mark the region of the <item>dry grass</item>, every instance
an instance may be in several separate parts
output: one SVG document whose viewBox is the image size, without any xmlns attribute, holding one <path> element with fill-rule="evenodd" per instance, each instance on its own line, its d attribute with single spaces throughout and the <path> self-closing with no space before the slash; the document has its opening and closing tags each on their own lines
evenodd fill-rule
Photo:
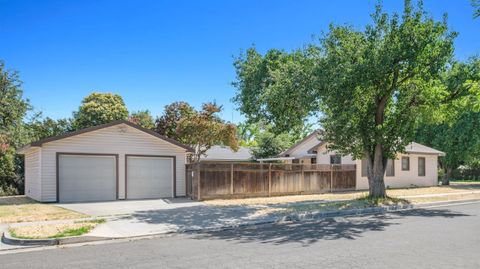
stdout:
<svg viewBox="0 0 480 269">
<path fill-rule="evenodd" d="M 24 196 L 12 196 L 10 197 L 0 197 L 0 223 L 10 223 L 25 222 L 40 221 L 51 220 L 70 219 L 87 217 L 86 215 L 49 204 L 38 203 Z"/>
<path fill-rule="evenodd" d="M 36 225 L 22 226 L 11 228 L 9 230 L 12 236 L 17 238 L 30 239 L 58 238 L 72 236 L 78 236 L 87 233 L 93 229 L 98 223 L 94 221 L 92 222 L 82 222 L 68 223 L 56 224 Z"/>
<path fill-rule="evenodd" d="M 361 198 L 367 196 L 367 191 L 354 191 L 352 192 L 319 194 L 311 195 L 296 195 L 272 197 L 251 198 L 241 199 L 229 199 L 205 201 L 206 204 L 218 206 L 232 206 L 243 205 L 247 206 L 252 205 L 271 205 L 289 203 L 313 201 L 351 200 Z M 427 187 L 398 189 L 391 189 L 387 190 L 387 195 L 393 198 L 397 198 L 407 196 L 441 194 L 456 193 L 476 191 L 480 191 L 480 184 L 455 184 L 450 186 Z M 423 199 L 428 200 L 428 197 Z"/>
</svg>

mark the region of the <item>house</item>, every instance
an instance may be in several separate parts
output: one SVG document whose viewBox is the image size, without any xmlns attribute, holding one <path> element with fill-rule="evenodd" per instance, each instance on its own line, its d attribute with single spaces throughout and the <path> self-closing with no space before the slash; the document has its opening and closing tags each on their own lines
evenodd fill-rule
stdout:
<svg viewBox="0 0 480 269">
<path fill-rule="evenodd" d="M 128 199 L 143 199 L 185 196 L 185 165 L 187 156 L 193 149 L 174 140 L 165 137 L 127 121 L 121 120 L 57 136 L 47 138 L 29 144 L 20 149 L 19 153 L 25 155 L 25 195 L 35 200 L 45 202 L 77 202 L 119 200 Z"/>
<path fill-rule="evenodd" d="M 206 151 L 206 155 L 201 157 L 200 161 L 204 162 L 208 161 L 223 162 L 248 162 L 254 160 L 250 149 L 246 147 L 239 147 L 238 151 L 233 151 L 230 147 L 226 146 L 215 145 Z"/>
<path fill-rule="evenodd" d="M 445 153 L 418 143 L 412 142 L 406 146 L 404 153 L 399 153 L 395 159 L 388 161 L 385 176 L 385 183 L 386 187 L 395 188 L 417 186 L 436 186 L 438 183 L 438 156 L 445 156 Z M 356 189 L 368 189 L 368 180 L 366 175 L 367 165 L 366 160 L 354 160 L 351 155 L 341 156 L 334 151 L 330 151 L 326 142 L 319 140 L 320 131 L 315 131 L 293 146 L 282 153 L 277 157 L 263 160 L 280 160 L 287 163 L 314 164 L 352 164 L 356 165 Z"/>
</svg>

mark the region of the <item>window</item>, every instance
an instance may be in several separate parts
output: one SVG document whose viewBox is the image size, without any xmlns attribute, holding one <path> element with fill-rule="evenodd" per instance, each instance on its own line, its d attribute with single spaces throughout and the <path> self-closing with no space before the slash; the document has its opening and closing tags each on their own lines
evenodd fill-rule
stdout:
<svg viewBox="0 0 480 269">
<path fill-rule="evenodd" d="M 311 164 L 316 164 L 317 163 L 317 159 L 314 157 L 312 158 L 311 159 Z"/>
<path fill-rule="evenodd" d="M 388 160 L 386 166 L 386 176 L 390 177 L 394 177 L 395 175 L 395 169 L 394 160 Z"/>
<path fill-rule="evenodd" d="M 363 159 L 361 161 L 361 176 L 363 177 L 367 177 L 367 160 Z"/>
<path fill-rule="evenodd" d="M 426 173 L 425 168 L 425 158 L 423 157 L 419 157 L 418 160 L 418 176 L 425 176 Z"/>
<path fill-rule="evenodd" d="M 409 171 L 410 169 L 410 161 L 409 157 L 402 157 L 402 171 Z"/>
<path fill-rule="evenodd" d="M 341 156 L 339 155 L 331 155 L 330 158 L 330 164 L 341 164 Z"/>
<path fill-rule="evenodd" d="M 298 164 L 299 163 L 299 159 L 293 159 L 292 162 L 294 164 Z"/>
</svg>

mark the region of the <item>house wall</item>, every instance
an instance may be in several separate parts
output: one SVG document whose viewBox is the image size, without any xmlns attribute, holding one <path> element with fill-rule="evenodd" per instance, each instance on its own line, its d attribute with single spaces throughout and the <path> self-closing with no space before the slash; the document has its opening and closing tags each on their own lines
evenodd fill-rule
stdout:
<svg viewBox="0 0 480 269">
<path fill-rule="evenodd" d="M 119 154 L 118 166 L 119 178 L 119 199 L 125 199 L 125 154 L 158 155 L 163 155 L 176 156 L 176 192 L 177 196 L 181 196 L 185 195 L 185 172 L 186 150 L 182 148 L 124 124 L 109 127 L 46 143 L 42 145 L 41 158 L 41 201 L 56 201 L 56 152 Z"/>
<path fill-rule="evenodd" d="M 41 148 L 31 148 L 25 155 L 25 189 L 24 191 L 26 196 L 30 197 L 36 200 L 42 200 L 41 191 Z"/>
<path fill-rule="evenodd" d="M 319 143 L 319 141 L 316 135 L 314 135 L 293 149 L 288 155 L 291 157 L 299 157 L 307 155 L 308 150 L 309 150 L 317 144 Z"/>
<path fill-rule="evenodd" d="M 387 188 L 399 188 L 403 187 L 426 186 L 434 186 L 438 185 L 438 168 L 437 155 L 419 154 L 399 154 L 394 162 L 395 177 L 389 177 L 385 176 L 385 184 Z M 362 165 L 360 159 L 356 161 L 357 168 L 356 183 L 356 188 L 360 190 L 368 189 L 368 181 L 367 177 L 361 177 L 361 171 Z M 425 157 L 425 176 L 418 176 L 418 157 Z M 402 171 L 401 166 L 401 156 L 406 156 L 410 157 L 410 171 Z"/>
<path fill-rule="evenodd" d="M 325 144 L 318 147 L 317 152 L 317 164 L 330 164 L 330 157 L 331 155 L 335 155 L 338 153 L 335 151 L 329 151 L 326 146 Z M 351 155 L 346 155 L 348 156 L 342 156 L 341 159 L 341 164 L 356 164 L 356 161 L 352 159 Z"/>
</svg>

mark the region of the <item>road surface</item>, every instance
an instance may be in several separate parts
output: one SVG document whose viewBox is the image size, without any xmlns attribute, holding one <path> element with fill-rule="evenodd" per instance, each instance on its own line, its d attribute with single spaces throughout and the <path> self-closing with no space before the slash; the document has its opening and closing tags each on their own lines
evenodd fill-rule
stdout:
<svg viewBox="0 0 480 269">
<path fill-rule="evenodd" d="M 191 234 L 160 238 L 86 246 L 70 247 L 20 253 L 0 255 L 0 268 L 176 268 L 376 268 L 480 268 L 480 202 L 453 206 L 406 211 L 399 213 L 373 216 L 331 219 L 313 222 L 291 223 L 246 228 L 202 234 Z"/>
</svg>

